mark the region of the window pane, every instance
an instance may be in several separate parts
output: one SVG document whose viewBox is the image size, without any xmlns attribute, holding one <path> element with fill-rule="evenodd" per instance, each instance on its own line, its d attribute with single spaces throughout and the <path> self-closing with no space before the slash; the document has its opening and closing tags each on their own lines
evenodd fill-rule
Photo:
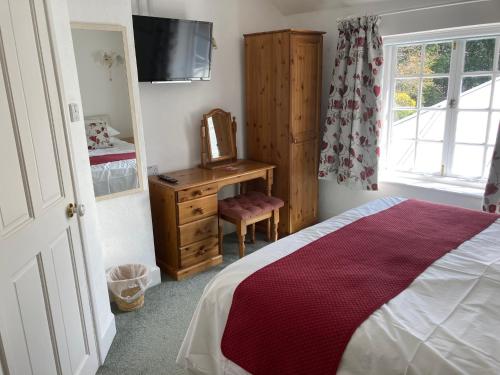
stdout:
<svg viewBox="0 0 500 375">
<path fill-rule="evenodd" d="M 495 81 L 494 97 L 493 98 L 492 108 L 500 109 L 500 76 L 498 76 Z"/>
<path fill-rule="evenodd" d="M 456 145 L 454 152 L 452 174 L 464 177 L 478 177 L 482 176 L 483 172 L 483 160 L 484 146 Z"/>
<path fill-rule="evenodd" d="M 445 123 L 446 115 L 446 111 L 442 110 L 421 110 L 419 117 L 419 126 L 418 137 L 419 139 L 428 140 L 442 141 L 444 136 Z"/>
<path fill-rule="evenodd" d="M 390 155 L 389 159 L 393 169 L 404 171 L 410 171 L 413 167 L 414 156 L 415 148 L 415 141 L 396 140 L 392 142 Z"/>
<path fill-rule="evenodd" d="M 489 176 L 492 160 L 493 155 L 493 151 L 494 147 L 488 147 L 487 150 L 486 155 L 485 166 L 483 174 L 483 178 L 488 178 Z"/>
<path fill-rule="evenodd" d="M 397 48 L 397 73 L 400 75 L 414 75 L 419 73 L 421 64 L 421 45 L 415 45 L 413 46 L 405 46 Z"/>
<path fill-rule="evenodd" d="M 467 108 L 471 109 L 488 108 L 490 103 L 491 91 L 491 76 L 479 76 L 477 77 L 467 77 L 463 78 L 462 82 L 462 86 L 460 98 L 460 108 Z"/>
<path fill-rule="evenodd" d="M 486 138 L 486 134 L 488 118 L 488 112 L 484 111 L 479 112 L 473 111 L 460 111 L 458 115 L 457 121 L 456 136 L 456 142 L 461 143 L 484 143 Z"/>
<path fill-rule="evenodd" d="M 442 143 L 434 142 L 418 142 L 417 147 L 417 151 L 415 163 L 415 170 L 420 172 L 429 173 L 439 173 L 441 168 L 442 158 Z"/>
<path fill-rule="evenodd" d="M 480 40 L 471 40 L 466 42 L 464 72 L 484 71 L 488 71 L 492 70 L 493 66 L 493 62 L 495 45 L 495 39 L 484 39 Z"/>
<path fill-rule="evenodd" d="M 415 110 L 401 110 L 397 111 L 394 111 L 393 115 L 392 132 L 391 137 L 394 139 L 415 139 L 416 135 L 417 118 Z"/>
<path fill-rule="evenodd" d="M 496 143 L 497 135 L 498 132 L 500 127 L 500 112 L 492 112 L 491 116 L 489 134 L 487 143 L 491 145 L 493 145 Z"/>
<path fill-rule="evenodd" d="M 417 104 L 417 100 L 419 87 L 419 79 L 396 79 L 395 94 L 395 98 L 394 98 L 396 106 L 401 107 L 405 107 L 416 108 Z"/>
<path fill-rule="evenodd" d="M 424 74 L 448 73 L 449 72 L 451 56 L 452 44 L 450 41 L 445 43 L 431 44 L 426 45 L 425 50 Z"/>
<path fill-rule="evenodd" d="M 422 96 L 422 106 L 426 107 L 430 107 L 435 106 L 439 108 L 445 108 L 447 104 L 448 78 L 430 78 L 428 79 L 423 79 Z"/>
</svg>

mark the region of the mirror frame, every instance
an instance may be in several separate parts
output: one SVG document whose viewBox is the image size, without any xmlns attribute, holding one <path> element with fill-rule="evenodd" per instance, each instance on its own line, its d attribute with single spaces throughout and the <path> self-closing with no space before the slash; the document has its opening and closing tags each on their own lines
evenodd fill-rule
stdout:
<svg viewBox="0 0 500 375">
<path fill-rule="evenodd" d="M 134 96 L 134 89 L 132 81 L 131 60 L 131 55 L 129 45 L 129 36 L 126 26 L 114 24 L 89 23 L 83 22 L 71 22 L 70 25 L 71 29 L 80 30 L 105 31 L 120 32 L 122 37 L 124 52 L 125 67 L 127 80 L 128 92 L 132 123 L 134 142 L 136 153 L 137 176 L 139 184 L 137 188 L 101 196 L 95 197 L 96 201 L 101 201 L 115 198 L 138 193 L 144 192 L 143 171 L 142 164 L 141 151 L 139 139 L 138 125 L 139 121 L 139 113 L 136 106 L 136 102 Z M 85 113 L 84 115 L 81 103 L 83 117 L 82 121 L 84 121 Z M 79 88 L 81 98 L 80 86 Z"/>
<path fill-rule="evenodd" d="M 221 166 L 231 164 L 237 161 L 237 155 L 236 136 L 237 126 L 235 117 L 232 117 L 230 112 L 226 112 L 218 107 L 203 115 L 203 119 L 201 123 L 201 164 L 202 168 L 212 169 Z M 230 144 L 231 150 L 229 155 L 212 158 L 212 152 L 208 129 L 208 118 L 218 114 L 220 114 L 226 117 L 230 127 Z"/>
</svg>

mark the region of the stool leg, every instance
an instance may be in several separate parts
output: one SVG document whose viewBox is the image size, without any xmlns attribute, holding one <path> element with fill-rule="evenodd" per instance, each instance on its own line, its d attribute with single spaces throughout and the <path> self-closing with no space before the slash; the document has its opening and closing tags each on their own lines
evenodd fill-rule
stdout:
<svg viewBox="0 0 500 375">
<path fill-rule="evenodd" d="M 219 217 L 218 221 L 219 227 L 218 233 L 219 249 L 220 254 L 223 254 L 223 222 L 221 218 Z"/>
<path fill-rule="evenodd" d="M 271 218 L 267 219 L 266 220 L 266 233 L 267 241 L 270 242 L 271 240 Z"/>
<path fill-rule="evenodd" d="M 247 228 L 246 223 L 242 222 L 239 222 L 237 226 L 237 234 L 239 242 L 239 257 L 242 258 L 245 254 L 245 237 L 247 232 Z"/>
<path fill-rule="evenodd" d="M 254 222 L 251 226 L 251 242 L 254 244 L 256 241 L 256 225 Z"/>
<path fill-rule="evenodd" d="M 273 242 L 278 240 L 278 233 L 279 215 L 279 209 L 277 209 L 273 211 L 272 220 L 272 230 Z"/>
</svg>

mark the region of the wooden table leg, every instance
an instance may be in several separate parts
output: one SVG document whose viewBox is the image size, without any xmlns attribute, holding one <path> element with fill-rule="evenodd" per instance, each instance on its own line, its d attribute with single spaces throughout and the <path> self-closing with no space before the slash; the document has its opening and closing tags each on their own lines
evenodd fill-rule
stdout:
<svg viewBox="0 0 500 375">
<path fill-rule="evenodd" d="M 255 227 L 256 229 L 256 225 L 254 222 L 251 226 L 251 240 L 254 245 L 256 241 L 256 232 Z"/>
<path fill-rule="evenodd" d="M 279 215 L 279 209 L 277 209 L 273 211 L 272 222 L 272 232 L 273 242 L 277 241 L 278 239 L 278 233 Z"/>
<path fill-rule="evenodd" d="M 246 181 L 239 183 L 239 194 L 242 195 L 247 193 L 248 189 L 247 187 L 248 185 Z"/>
<path fill-rule="evenodd" d="M 223 226 L 223 221 L 219 216 L 218 220 L 219 228 L 218 234 L 219 246 L 219 250 L 220 254 L 223 254 L 223 232 L 224 224 Z"/>
<path fill-rule="evenodd" d="M 266 176 L 266 192 L 267 196 L 271 196 L 273 181 L 273 170 L 271 169 L 267 171 Z"/>
<path fill-rule="evenodd" d="M 247 231 L 247 227 L 246 222 L 242 221 L 238 223 L 237 228 L 237 234 L 239 242 L 239 255 L 241 259 L 245 254 L 245 238 Z"/>
</svg>

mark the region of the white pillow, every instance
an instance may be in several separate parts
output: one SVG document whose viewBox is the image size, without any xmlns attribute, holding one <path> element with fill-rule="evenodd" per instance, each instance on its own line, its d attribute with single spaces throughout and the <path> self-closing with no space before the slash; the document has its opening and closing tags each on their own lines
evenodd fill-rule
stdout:
<svg viewBox="0 0 500 375">
<path fill-rule="evenodd" d="M 107 129 L 108 129 L 108 133 L 111 137 L 115 137 L 121 133 L 117 130 L 113 128 L 108 124 Z"/>
<path fill-rule="evenodd" d="M 110 126 L 110 119 L 109 115 L 94 115 L 96 116 L 91 116 L 85 117 L 85 123 L 86 127 L 90 122 L 105 122 L 107 126 L 107 131 L 109 136 L 111 137 L 115 137 L 121 133 L 117 130 Z"/>
</svg>

